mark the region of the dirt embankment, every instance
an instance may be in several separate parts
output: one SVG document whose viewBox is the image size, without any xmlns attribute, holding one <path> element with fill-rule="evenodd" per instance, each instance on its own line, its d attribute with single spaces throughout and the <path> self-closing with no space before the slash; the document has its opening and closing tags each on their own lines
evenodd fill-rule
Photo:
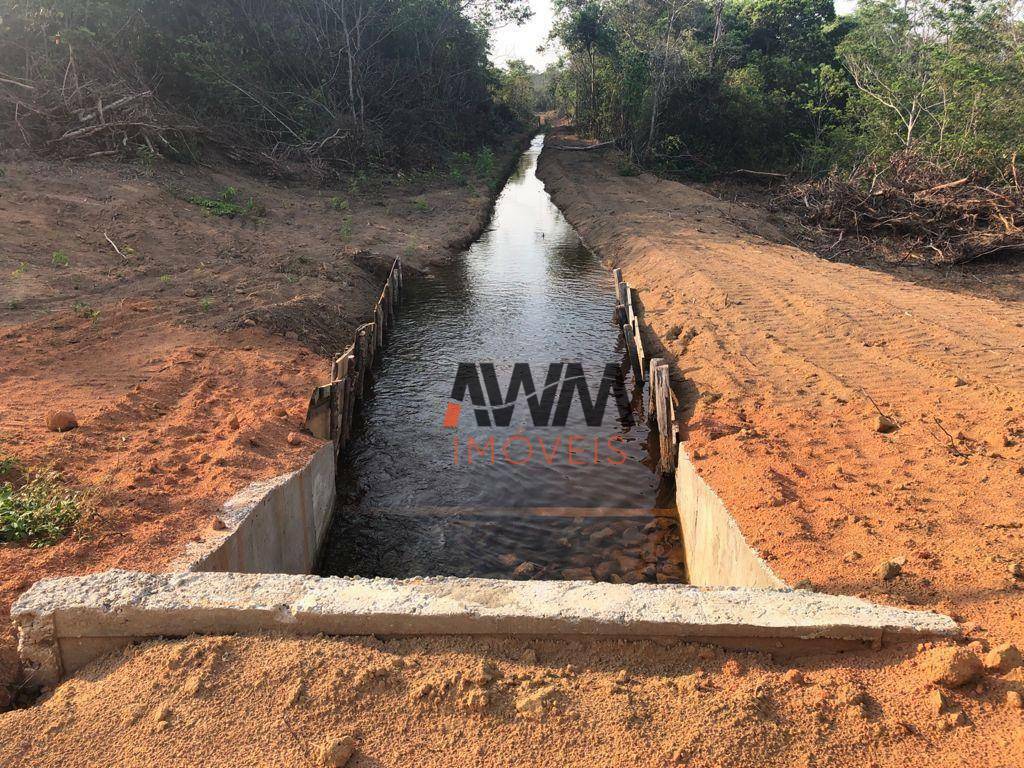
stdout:
<svg viewBox="0 0 1024 768">
<path fill-rule="evenodd" d="M 548 152 L 541 159 L 538 175 L 584 239 L 640 292 L 646 322 L 661 340 L 652 353 L 668 357 L 684 406 L 684 438 L 702 473 L 725 500 L 749 540 L 789 584 L 806 579 L 820 590 L 947 612 L 962 622 L 968 635 L 991 642 L 1024 641 L 1024 541 L 1020 517 L 1024 486 L 1024 286 L 998 300 L 969 294 L 960 283 L 945 288 L 936 275 L 925 285 L 885 271 L 832 263 L 782 243 L 782 235 L 758 211 L 718 199 L 692 187 L 648 176 L 622 178 L 606 152 Z M 882 578 L 881 565 L 891 559 L 902 565 L 899 575 Z M 1004 735 L 1020 734 L 1020 719 L 1015 712 Z M 893 431 L 879 431 L 880 413 L 896 423 Z"/>
<path fill-rule="evenodd" d="M 951 612 L 964 620 L 968 629 L 1001 640 L 1024 640 L 1018 564 L 1024 562 L 1020 517 L 1024 472 L 1024 301 L 997 301 L 903 281 L 883 272 L 827 262 L 801 250 L 772 242 L 772 231 L 755 210 L 721 201 L 691 187 L 647 176 L 623 179 L 600 153 L 548 152 L 541 160 L 539 174 L 582 237 L 639 289 L 646 321 L 663 343 L 685 406 L 685 439 L 702 472 L 723 497 L 749 539 L 790 584 L 805 578 L 824 590 Z M 906 558 L 901 575 L 886 582 L 875 571 L 883 558 Z M 877 430 L 880 410 L 900 427 L 886 435 Z"/>
<path fill-rule="evenodd" d="M 559 768 L 688 766 L 692 768 L 897 766 L 925 768 L 964 764 L 1007 767 L 1021 764 L 1021 713 L 988 702 L 1024 687 L 1019 670 L 1004 678 L 986 677 L 984 696 L 971 688 L 947 692 L 940 714 L 927 656 L 889 655 L 883 671 L 875 654 L 802 659 L 793 670 L 755 654 L 728 654 L 702 646 L 638 642 L 473 640 L 464 638 L 392 640 L 326 638 L 221 637 L 147 643 L 95 663 L 64 683 L 42 705 L 0 715 L 0 763 L 12 766 L 136 766 L 140 768 L 318 766 L 321 746 L 351 734 L 360 744 L 348 767 L 550 766 Z"/>
<path fill-rule="evenodd" d="M 472 179 L 464 186 L 437 179 L 358 179 L 343 190 L 274 185 L 231 170 L 206 170 L 168 164 L 150 168 L 111 164 L 3 163 L 0 195 L 0 458 L 14 458 L 28 466 L 55 466 L 71 487 L 87 492 L 94 512 L 53 548 L 0 545 L 0 615 L 5 616 L 13 599 L 37 579 L 112 568 L 159 569 L 179 554 L 187 540 L 203 537 L 221 503 L 250 482 L 296 468 L 319 444 L 310 437 L 288 443 L 287 435 L 301 428 L 309 392 L 329 374 L 329 358 L 350 343 L 353 327 L 368 320 L 393 258 L 400 257 L 411 272 L 450 256 L 485 225 L 492 194 L 485 179 Z M 0 695 L 13 674 L 13 636 L 5 621 L 0 622 Z M 63 435 L 46 430 L 47 412 L 72 409 L 81 426 Z M 216 216 L 189 199 L 202 197 L 211 205 L 230 197 L 244 212 L 233 218 Z"/>
</svg>

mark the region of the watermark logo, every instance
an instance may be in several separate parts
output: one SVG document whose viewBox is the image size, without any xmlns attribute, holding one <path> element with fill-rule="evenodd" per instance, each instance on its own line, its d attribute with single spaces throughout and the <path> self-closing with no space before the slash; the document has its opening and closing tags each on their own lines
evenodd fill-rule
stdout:
<svg viewBox="0 0 1024 768">
<path fill-rule="evenodd" d="M 465 408 L 471 410 L 477 428 L 511 428 L 516 410 L 526 406 L 529 424 L 538 428 L 567 428 L 574 405 L 578 405 L 584 424 L 590 428 L 602 427 L 610 401 L 614 401 L 618 423 L 626 427 L 634 425 L 634 417 L 620 365 L 607 363 L 599 379 L 589 381 L 581 362 L 560 362 L 548 364 L 539 377 L 528 362 L 515 362 L 507 382 L 503 387 L 494 363 L 459 363 L 442 423 L 444 428 L 457 430 Z M 609 435 L 577 434 L 534 436 L 524 433 L 520 422 L 515 434 L 491 435 L 485 439 L 471 434 L 463 443 L 457 433 L 453 436 L 453 460 L 455 464 L 494 463 L 523 464 L 540 461 L 550 465 L 563 462 L 573 466 L 602 463 L 621 464 L 628 458 L 621 446 L 623 438 L 618 432 Z"/>
<path fill-rule="evenodd" d="M 620 422 L 631 424 L 633 417 L 620 366 L 614 363 L 607 363 L 600 379 L 593 386 L 588 382 L 582 363 L 549 363 L 539 390 L 530 363 L 515 362 L 506 388 L 501 387 L 494 363 L 459 363 L 443 422 L 445 428 L 457 428 L 467 396 L 478 427 L 510 427 L 519 399 L 525 400 L 533 427 L 566 427 L 573 402 L 579 402 L 587 427 L 598 427 L 602 425 L 609 399 L 614 398 Z"/>
</svg>

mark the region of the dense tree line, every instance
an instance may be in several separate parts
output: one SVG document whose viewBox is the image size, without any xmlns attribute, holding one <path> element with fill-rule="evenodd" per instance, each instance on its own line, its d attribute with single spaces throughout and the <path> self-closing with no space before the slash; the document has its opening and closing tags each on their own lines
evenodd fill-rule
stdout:
<svg viewBox="0 0 1024 768">
<path fill-rule="evenodd" d="M 475 148 L 513 127 L 519 117 L 495 98 L 503 80 L 487 59 L 487 33 L 491 23 L 514 21 L 529 11 L 522 0 L 22 0 L 0 0 L 0 143 L 71 155 L 132 151 L 188 158 L 212 143 L 235 158 L 268 164 L 303 161 L 326 169 L 415 164 L 454 150 Z"/>
<path fill-rule="evenodd" d="M 567 52 L 558 69 L 553 91 L 560 107 L 589 135 L 618 138 L 637 162 L 665 170 L 707 175 L 735 168 L 816 171 L 882 160 L 902 151 L 943 164 L 952 172 L 981 171 L 996 178 L 1014 173 L 1024 138 L 1024 10 L 1019 0 L 861 0 L 854 15 L 836 18 L 832 0 L 557 0 L 558 22 L 555 34 Z"/>
</svg>

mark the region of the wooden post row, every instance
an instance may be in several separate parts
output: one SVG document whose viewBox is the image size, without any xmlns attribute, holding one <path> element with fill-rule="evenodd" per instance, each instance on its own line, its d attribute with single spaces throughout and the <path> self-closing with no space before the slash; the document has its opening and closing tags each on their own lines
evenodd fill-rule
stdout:
<svg viewBox="0 0 1024 768">
<path fill-rule="evenodd" d="M 332 362 L 329 384 L 316 387 L 311 395 L 305 420 L 305 428 L 313 436 L 334 441 L 336 453 L 346 444 L 352 432 L 352 422 L 356 401 L 362 398 L 371 368 L 383 343 L 385 327 L 393 322 L 402 282 L 401 261 L 395 259 L 380 298 L 375 306 L 373 322 L 363 324 L 356 329 L 354 343 Z"/>
</svg>

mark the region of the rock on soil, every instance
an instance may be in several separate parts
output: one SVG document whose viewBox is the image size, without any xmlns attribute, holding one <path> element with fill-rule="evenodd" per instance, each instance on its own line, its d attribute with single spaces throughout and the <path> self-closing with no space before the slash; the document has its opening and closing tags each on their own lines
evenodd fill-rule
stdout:
<svg viewBox="0 0 1024 768">
<path fill-rule="evenodd" d="M 933 713 L 937 716 L 947 711 L 950 705 L 949 699 L 946 693 L 938 689 L 933 689 L 929 694 L 929 703 Z"/>
<path fill-rule="evenodd" d="M 975 679 L 982 671 L 982 662 L 976 654 L 964 648 L 953 646 L 943 646 L 927 651 L 922 660 L 923 666 L 930 682 L 947 687 L 959 687 Z"/>
<path fill-rule="evenodd" d="M 987 653 L 983 660 L 983 664 L 987 669 L 1005 673 L 1022 665 L 1022 657 L 1018 648 L 1012 644 L 1003 644 L 994 647 Z"/>
<path fill-rule="evenodd" d="M 903 562 L 902 559 L 892 559 L 881 562 L 876 569 L 876 574 L 879 579 L 885 581 L 890 581 L 902 573 Z"/>
<path fill-rule="evenodd" d="M 875 428 L 877 432 L 884 434 L 892 433 L 899 429 L 899 425 L 892 419 L 886 416 L 879 414 L 877 418 Z"/>
<path fill-rule="evenodd" d="M 346 765 L 353 754 L 358 744 L 354 736 L 348 735 L 329 741 L 322 745 L 320 749 L 320 764 L 332 768 L 341 768 Z"/>
<path fill-rule="evenodd" d="M 48 413 L 45 418 L 46 426 L 48 430 L 56 432 L 64 432 L 74 429 L 79 425 L 75 415 L 72 411 L 62 410 Z"/>
</svg>

